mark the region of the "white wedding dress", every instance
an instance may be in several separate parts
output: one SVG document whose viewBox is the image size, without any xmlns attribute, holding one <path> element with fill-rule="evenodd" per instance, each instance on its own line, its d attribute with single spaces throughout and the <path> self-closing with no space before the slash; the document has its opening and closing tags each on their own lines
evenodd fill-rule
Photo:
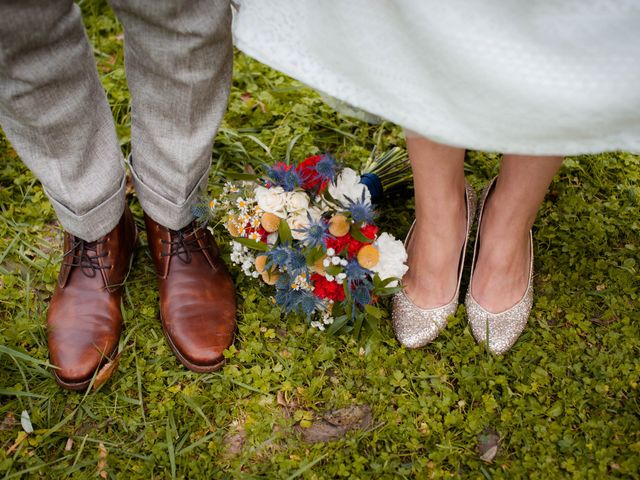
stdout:
<svg viewBox="0 0 640 480">
<path fill-rule="evenodd" d="M 234 21 L 235 45 L 247 54 L 327 94 L 442 143 L 480 150 L 527 154 L 575 154 L 617 150 L 640 151 L 640 0 L 239 0 Z"/>
</svg>

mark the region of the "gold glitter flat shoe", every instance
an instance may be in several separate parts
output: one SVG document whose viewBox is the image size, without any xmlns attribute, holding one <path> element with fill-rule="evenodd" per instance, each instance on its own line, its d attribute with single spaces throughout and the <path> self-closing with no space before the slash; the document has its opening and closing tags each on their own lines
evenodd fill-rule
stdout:
<svg viewBox="0 0 640 480">
<path fill-rule="evenodd" d="M 403 289 L 393 296 L 392 323 L 397 338 L 400 343 L 408 348 L 420 348 L 433 341 L 447 324 L 447 319 L 457 311 L 460 286 L 466 250 L 469 234 L 473 221 L 475 211 L 476 197 L 475 190 L 465 181 L 465 189 L 466 211 L 467 220 L 464 244 L 462 248 L 458 269 L 458 280 L 455 294 L 449 303 L 438 307 L 426 309 L 416 305 Z M 413 233 L 416 224 L 415 220 L 405 240 L 405 246 L 407 246 Z"/>
<path fill-rule="evenodd" d="M 495 185 L 496 176 L 486 188 L 482 196 L 478 218 L 477 236 L 475 245 L 468 291 L 466 296 L 465 303 L 469 324 L 473 335 L 478 343 L 486 343 L 490 351 L 497 355 L 504 354 L 514 345 L 526 326 L 533 303 L 533 287 L 532 283 L 533 271 L 533 240 L 531 230 L 529 234 L 530 260 L 528 285 L 521 299 L 513 306 L 499 313 L 493 313 L 486 310 L 476 301 L 471 293 L 471 288 L 476 257 L 480 243 L 479 236 L 484 206 L 487 198 Z"/>
</svg>

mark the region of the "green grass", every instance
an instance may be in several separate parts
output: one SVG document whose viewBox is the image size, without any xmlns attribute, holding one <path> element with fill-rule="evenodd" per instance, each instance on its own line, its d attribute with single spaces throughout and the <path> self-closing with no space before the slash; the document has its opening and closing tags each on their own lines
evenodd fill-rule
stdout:
<svg viewBox="0 0 640 480">
<path fill-rule="evenodd" d="M 152 262 L 145 244 L 138 247 L 125 295 L 126 328 L 120 343 L 124 351 L 119 371 L 98 393 L 85 395 L 59 390 L 47 366 L 46 311 L 61 256 L 61 231 L 40 186 L 2 136 L 0 147 L 0 478 L 96 478 L 103 469 L 109 478 L 422 478 L 431 477 L 502 478 L 640 478 L 640 413 L 638 387 L 640 372 L 640 158 L 627 152 L 569 158 L 553 183 L 535 227 L 536 261 L 536 299 L 528 327 L 515 348 L 501 359 L 490 356 L 472 340 L 462 306 L 443 334 L 428 348 L 412 352 L 399 347 L 385 318 L 378 337 L 362 344 L 348 337 L 331 337 L 307 327 L 300 318 L 285 318 L 266 298 L 266 290 L 234 273 L 239 293 L 239 335 L 222 372 L 202 375 L 188 372 L 177 363 L 161 332 Z M 398 127 L 387 123 L 373 126 L 339 116 L 303 85 L 238 54 L 229 108 L 215 143 L 211 189 L 221 181 L 221 172 L 240 172 L 244 165 L 305 156 L 328 150 L 354 166 L 362 162 L 373 148 L 404 144 Z M 103 2 L 84 3 L 83 10 L 101 74 L 113 108 L 124 151 L 129 149 L 129 112 L 119 26 Z M 373 415 L 370 426 L 331 443 L 307 444 L 300 432 L 326 411 L 354 405 L 370 405 Z M 411 192 L 391 198 L 383 205 L 381 224 L 400 238 L 406 233 L 412 216 Z M 470 151 L 466 169 L 471 182 L 479 189 L 497 170 L 499 157 Z M 479 459 L 478 442 L 490 431 L 500 435 L 499 451 L 492 464 Z M 11 448 L 21 435 L 20 412 L 28 410 L 35 431 L 15 448 Z M 140 227 L 142 211 L 134 197 L 129 198 Z"/>
</svg>

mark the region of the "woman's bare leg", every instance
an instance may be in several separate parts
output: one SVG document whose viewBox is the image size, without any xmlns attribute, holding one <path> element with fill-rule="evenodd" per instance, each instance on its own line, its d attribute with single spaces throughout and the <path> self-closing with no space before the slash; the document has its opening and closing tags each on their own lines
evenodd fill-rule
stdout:
<svg viewBox="0 0 640 480">
<path fill-rule="evenodd" d="M 409 270 L 402 281 L 408 295 L 421 308 L 432 308 L 441 306 L 450 302 L 455 293 L 457 283 L 458 265 L 465 235 L 464 166 L 465 150 L 440 144 L 421 137 L 409 134 L 407 138 L 407 146 L 414 177 L 416 212 L 416 226 L 411 240 L 408 246 Z"/>
<path fill-rule="evenodd" d="M 564 157 L 551 156 L 547 157 L 504 155 L 499 176 L 495 187 L 486 204 L 479 234 L 482 240 L 476 263 L 471 289 L 473 297 L 482 307 L 491 312 L 496 313 L 506 310 L 516 304 L 524 294 L 528 282 L 529 268 L 529 232 L 535 220 L 538 210 L 553 177 L 561 165 Z"/>
</svg>

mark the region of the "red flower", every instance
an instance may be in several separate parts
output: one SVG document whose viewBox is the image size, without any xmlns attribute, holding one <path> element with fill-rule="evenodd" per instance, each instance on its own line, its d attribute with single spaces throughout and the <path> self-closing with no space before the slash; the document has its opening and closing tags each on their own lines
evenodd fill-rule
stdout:
<svg viewBox="0 0 640 480">
<path fill-rule="evenodd" d="M 344 237 L 328 238 L 325 242 L 327 248 L 333 248 L 338 255 L 347 246 L 347 257 L 350 259 L 355 257 L 360 249 L 365 245 L 371 243 L 375 238 L 378 231 L 378 227 L 374 225 L 365 225 L 360 229 L 363 235 L 371 240 L 371 242 L 362 242 L 354 238 L 348 233 Z"/>
<path fill-rule="evenodd" d="M 345 295 L 343 286 L 334 281 L 328 281 L 324 276 L 317 273 L 311 274 L 311 280 L 314 288 L 313 292 L 316 297 L 340 302 L 344 300 Z"/>
<path fill-rule="evenodd" d="M 321 176 L 316 172 L 315 165 L 322 159 L 322 155 L 318 155 L 309 157 L 297 165 L 297 170 L 301 175 L 303 181 L 302 188 L 315 193 L 323 193 L 328 184 L 328 180 L 323 180 Z"/>
<path fill-rule="evenodd" d="M 252 227 L 250 223 L 247 223 L 247 224 L 244 229 L 247 235 L 247 236 L 252 233 L 257 232 L 260 236 L 260 242 L 265 243 L 267 243 L 267 238 L 269 234 L 260 224 L 257 228 Z"/>
<path fill-rule="evenodd" d="M 365 237 L 369 238 L 372 241 L 374 240 L 378 232 L 378 227 L 374 225 L 371 225 L 367 224 L 361 228 L 361 231 Z"/>
<path fill-rule="evenodd" d="M 326 248 L 333 248 L 337 255 L 349 244 L 352 239 L 349 233 L 341 237 L 330 237 L 325 240 Z"/>
</svg>

